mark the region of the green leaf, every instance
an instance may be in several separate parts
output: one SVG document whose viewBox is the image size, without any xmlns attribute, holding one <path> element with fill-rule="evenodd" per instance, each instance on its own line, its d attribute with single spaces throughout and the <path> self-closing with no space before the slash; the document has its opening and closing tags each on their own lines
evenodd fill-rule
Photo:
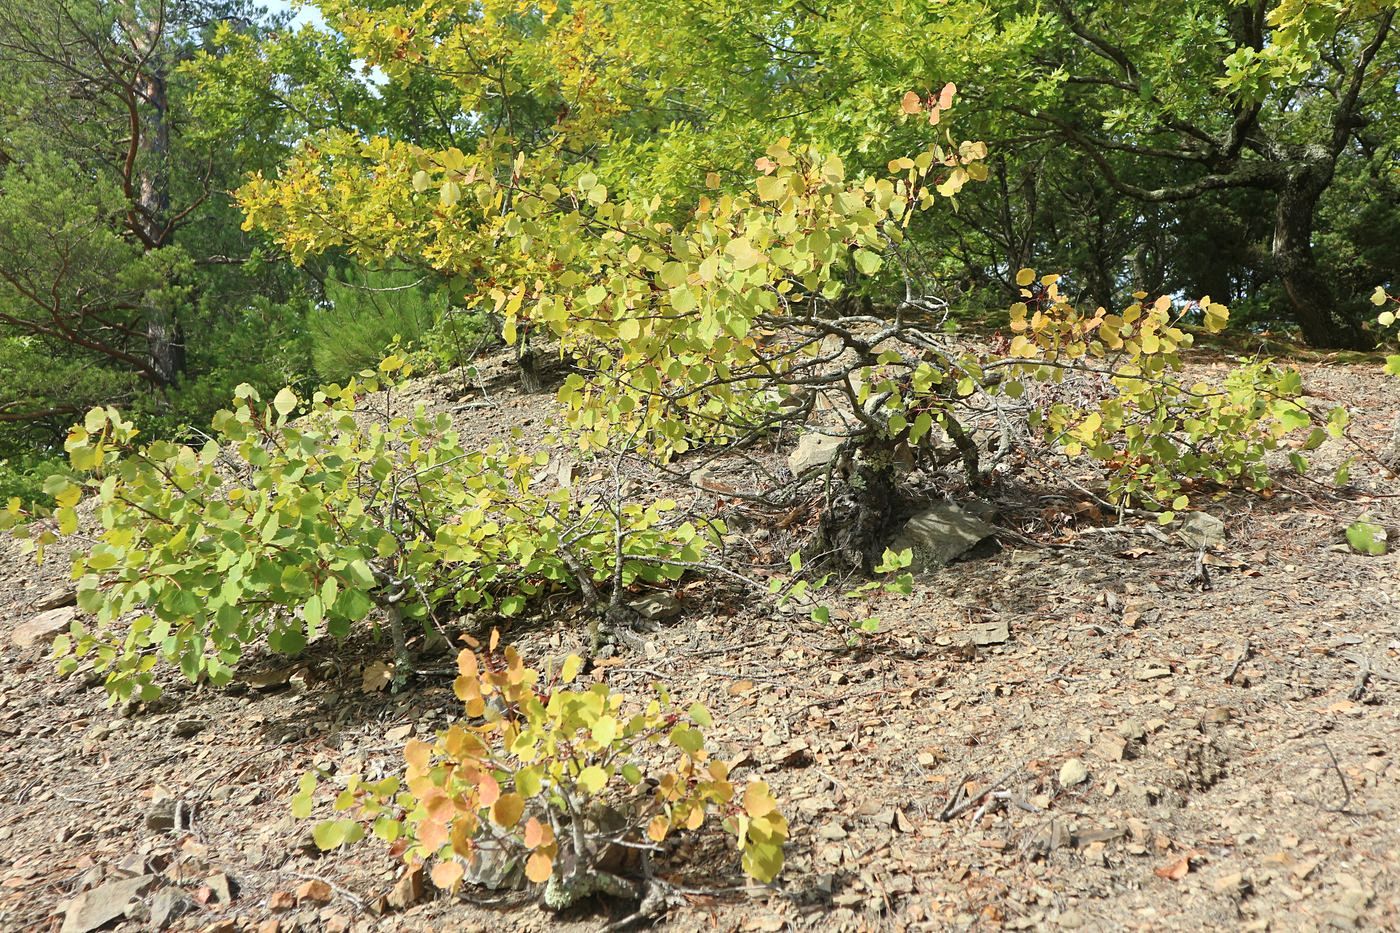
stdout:
<svg viewBox="0 0 1400 933">
<path fill-rule="evenodd" d="M 333 608 L 336 614 L 352 621 L 359 621 L 367 616 L 373 604 L 369 596 L 360 590 L 343 590 L 337 600 Z"/>
<path fill-rule="evenodd" d="M 318 595 L 314 595 L 308 599 L 303 608 L 303 613 L 307 629 L 308 637 L 314 637 L 321 625 L 323 618 L 323 609 L 322 598 Z"/>
<path fill-rule="evenodd" d="M 289 415 L 295 408 L 298 402 L 296 394 L 288 387 L 285 387 L 278 392 L 273 401 L 273 406 L 278 413 L 284 416 Z"/>
<path fill-rule="evenodd" d="M 866 249 L 857 249 L 854 254 L 854 261 L 857 268 L 861 273 L 868 276 L 873 275 L 881 268 L 882 260 L 878 254 Z"/>
<path fill-rule="evenodd" d="M 347 844 L 355 842 L 364 837 L 364 830 L 359 822 L 352 820 L 334 820 L 320 823 L 313 828 L 313 839 L 320 850 L 325 851 Z"/>
<path fill-rule="evenodd" d="M 1366 516 L 1363 516 L 1347 528 L 1346 533 L 1347 540 L 1352 549 L 1359 553 L 1374 556 L 1384 555 L 1388 551 L 1387 533 L 1384 527 Z"/>
</svg>

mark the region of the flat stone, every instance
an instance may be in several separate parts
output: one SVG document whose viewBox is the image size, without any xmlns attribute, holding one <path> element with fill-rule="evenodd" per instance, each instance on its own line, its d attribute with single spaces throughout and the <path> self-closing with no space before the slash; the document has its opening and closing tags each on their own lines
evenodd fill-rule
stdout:
<svg viewBox="0 0 1400 933">
<path fill-rule="evenodd" d="M 195 902 L 177 888 L 167 887 L 156 893 L 151 902 L 150 923 L 152 929 L 163 930 L 170 926 L 178 917 L 196 908 Z"/>
<path fill-rule="evenodd" d="M 32 607 L 37 612 L 45 612 L 55 609 L 76 605 L 76 589 L 70 586 L 56 588 L 35 602 Z"/>
<path fill-rule="evenodd" d="M 793 476 L 800 476 L 810 471 L 824 467 L 834 459 L 843 441 L 843 438 L 809 432 L 800 438 L 796 448 L 788 457 L 788 466 Z"/>
<path fill-rule="evenodd" d="M 656 621 L 672 618 L 680 613 L 681 606 L 678 600 L 669 594 L 660 592 L 653 592 L 644 595 L 628 603 L 629 607 L 645 619 Z"/>
<path fill-rule="evenodd" d="M 47 647 L 59 635 L 69 629 L 77 614 L 76 608 L 69 606 L 61 606 L 41 613 L 16 627 L 12 634 L 12 641 L 18 648 L 27 648 L 42 643 Z"/>
<path fill-rule="evenodd" d="M 971 643 L 980 647 L 1002 644 L 1009 640 L 1009 624 L 1003 620 L 998 620 L 974 625 L 971 631 Z"/>
<path fill-rule="evenodd" d="M 1178 534 L 1191 546 L 1205 549 L 1222 548 L 1226 540 L 1226 529 L 1223 521 L 1205 512 L 1190 512 L 1182 519 Z"/>
<path fill-rule="evenodd" d="M 219 904 L 230 904 L 237 895 L 237 884 L 225 873 L 221 872 L 212 875 L 205 879 L 205 883 L 210 889 Z"/>
<path fill-rule="evenodd" d="M 81 893 L 68 902 L 60 933 L 89 933 L 125 916 L 130 901 L 158 879 L 152 875 L 143 875 L 137 877 L 110 881 L 92 890 Z"/>
<path fill-rule="evenodd" d="M 176 828 L 176 819 L 179 800 L 173 798 L 163 798 L 152 803 L 145 816 L 145 824 L 148 829 L 159 832 L 169 831 Z"/>
<path fill-rule="evenodd" d="M 309 903 L 320 904 L 325 904 L 330 902 L 335 894 L 327 881 L 317 879 L 310 879 L 305 881 L 295 889 L 295 897 L 297 902 L 303 906 Z"/>
<path fill-rule="evenodd" d="M 911 518 L 889 544 L 889 548 L 897 552 L 909 549 L 914 554 L 910 570 L 917 574 L 940 568 L 963 556 L 993 536 L 997 529 L 960 506 L 952 503 L 940 503 L 922 511 Z"/>
<path fill-rule="evenodd" d="M 173 735 L 180 738 L 189 738 L 204 730 L 209 724 L 208 720 L 193 718 L 185 718 L 177 721 L 171 730 Z"/>
</svg>

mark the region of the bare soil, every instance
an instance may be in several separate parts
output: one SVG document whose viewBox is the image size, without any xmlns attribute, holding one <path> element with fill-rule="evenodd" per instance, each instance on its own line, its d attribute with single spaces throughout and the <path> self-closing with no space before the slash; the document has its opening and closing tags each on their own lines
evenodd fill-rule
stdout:
<svg viewBox="0 0 1400 933">
<path fill-rule="evenodd" d="M 660 868 L 693 892 L 660 923 L 678 929 L 1400 929 L 1400 556 L 1358 556 L 1344 545 L 1344 527 L 1365 510 L 1397 533 L 1400 487 L 1377 464 L 1361 461 L 1345 491 L 1280 472 L 1274 494 L 1201 496 L 1195 505 L 1226 521 L 1226 546 L 1205 555 L 1206 585 L 1194 546 L 1111 525 L 1113 518 L 1039 494 L 1055 477 L 1024 476 L 998 500 L 1001 552 L 918 579 L 912 595 L 880 597 L 881 634 L 850 646 L 843 632 L 698 579 L 677 588 L 684 613 L 649 636 L 646 655 L 624 652 L 594 669 L 616 686 L 638 693 L 659 677 L 713 711 L 713 740 L 744 776 L 768 780 L 793 822 L 787 869 L 772 888 L 747 888 L 718 829 L 686 842 Z M 39 567 L 16 554 L 0 563 L 0 929 L 59 929 L 70 900 L 123 876 L 154 876 L 116 930 L 146 929 L 177 893 L 188 910 L 169 921 L 174 929 L 253 930 L 596 929 L 631 912 L 630 905 L 590 901 L 559 918 L 512 892 L 425 893 L 406 907 L 388 899 L 405 868 L 372 843 L 322 856 L 287 808 L 301 773 L 315 766 L 334 773 L 392 771 L 405 738 L 445 726 L 454 711 L 448 658 L 428 659 L 411 689 L 397 696 L 365 687 L 364 670 L 389 652 L 369 636 L 313 647 L 299 660 L 252 655 L 233 690 L 199 689 L 173 679 L 156 705 L 112 710 L 94 677 L 55 678 L 44 647 L 17 648 L 10 634 L 68 574 L 61 554 Z M 417 397 L 454 410 L 469 437 L 485 439 L 520 426 L 527 444 L 544 444 L 550 398 L 441 379 L 418 384 Z M 1400 396 L 1376 366 L 1306 366 L 1308 392 L 1352 408 L 1355 437 L 1374 450 L 1386 443 Z M 683 506 L 728 510 L 760 576 L 815 518 L 749 516 L 720 492 L 686 489 Z M 505 633 L 529 659 L 583 649 L 586 636 L 576 608 L 560 603 Z M 1005 642 L 972 646 L 968 635 L 988 621 L 1007 624 Z M 1331 442 L 1314 456 L 1323 478 L 1348 452 Z M 711 474 L 752 470 L 737 460 Z"/>
</svg>

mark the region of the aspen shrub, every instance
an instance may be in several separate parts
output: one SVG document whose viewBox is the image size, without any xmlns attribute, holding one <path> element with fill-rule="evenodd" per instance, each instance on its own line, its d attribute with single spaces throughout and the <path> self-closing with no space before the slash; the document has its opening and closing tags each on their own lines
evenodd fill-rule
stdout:
<svg viewBox="0 0 1400 933">
<path fill-rule="evenodd" d="M 581 658 L 569 655 L 557 672 L 527 667 L 513 647 L 499 650 L 496 632 L 486 649 L 461 651 L 454 691 L 464 704 L 464 717 L 431 740 L 407 743 L 403 776 L 368 782 L 352 775 L 334 803 L 347 817 L 321 822 L 313 832 L 324 849 L 360 840 L 368 830 L 413 862 L 433 860 L 431 876 L 439 888 L 456 889 L 482 854 L 483 842 L 492 856 L 515 860 L 530 883 L 545 886 L 545 902 L 559 909 L 594 891 L 636 897 L 630 882 L 607 871 L 603 862 L 618 845 L 651 851 L 677 830 L 699 830 L 712 813 L 735 839 L 744 871 L 761 882 L 771 881 L 781 869 L 788 826 L 766 784 L 757 780 L 740 789 L 730 779 L 727 765 L 709 755 L 702 730 L 712 724 L 709 712 L 698 703 L 681 710 L 661 684 L 643 707 L 601 684 L 578 684 Z M 311 812 L 318 779 L 304 776 L 293 813 L 306 818 Z"/>
</svg>

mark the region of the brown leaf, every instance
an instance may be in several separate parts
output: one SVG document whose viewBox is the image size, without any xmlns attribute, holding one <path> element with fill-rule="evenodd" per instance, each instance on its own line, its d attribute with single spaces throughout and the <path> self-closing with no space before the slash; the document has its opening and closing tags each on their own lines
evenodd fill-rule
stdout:
<svg viewBox="0 0 1400 933">
<path fill-rule="evenodd" d="M 393 666 L 382 661 L 376 661 L 363 669 L 361 689 L 367 693 L 379 692 L 386 688 L 392 679 L 394 671 Z"/>
</svg>

